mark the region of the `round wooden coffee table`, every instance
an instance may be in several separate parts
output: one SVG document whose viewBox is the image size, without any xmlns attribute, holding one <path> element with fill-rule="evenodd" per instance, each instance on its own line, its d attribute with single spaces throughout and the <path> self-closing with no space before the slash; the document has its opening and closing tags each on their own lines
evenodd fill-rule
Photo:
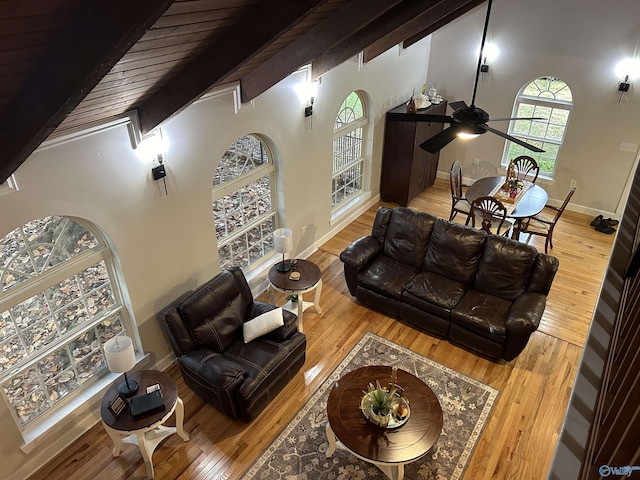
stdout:
<svg viewBox="0 0 640 480">
<path fill-rule="evenodd" d="M 108 407 L 111 402 L 118 394 L 118 386 L 123 380 L 119 379 L 106 391 L 101 404 L 101 416 L 103 425 L 114 444 L 113 457 L 119 456 L 124 442 L 138 445 L 145 463 L 148 478 L 152 479 L 154 475 L 152 456 L 155 449 L 162 440 L 175 432 L 186 442 L 190 439 L 183 429 L 184 409 L 183 403 L 178 394 L 177 386 L 170 376 L 154 369 L 129 373 L 128 378 L 137 382 L 139 386 L 139 390 L 134 396 L 145 394 L 148 386 L 159 384 L 165 404 L 164 410 L 137 418 L 132 417 L 128 407 L 125 407 L 119 415 L 115 416 Z M 168 427 L 163 425 L 175 411 L 176 415 L 176 427 Z"/>
<path fill-rule="evenodd" d="M 295 259 L 295 264 L 291 265 L 292 259 L 285 262 L 293 267 L 287 272 L 279 272 L 277 267 L 281 262 L 272 266 L 268 274 L 269 282 L 270 286 L 269 293 L 271 303 L 274 303 L 273 290 L 285 293 L 293 294 L 297 295 L 297 302 L 288 301 L 282 308 L 296 314 L 298 318 L 298 331 L 304 334 L 302 314 L 309 306 L 314 306 L 318 314 L 323 314 L 319 304 L 322 287 L 321 271 L 317 265 L 310 261 L 302 259 Z M 314 298 L 313 302 L 304 301 L 302 294 L 315 290 Z M 289 277 L 292 272 L 297 272 L 301 274 L 299 280 L 291 280 Z"/>
<path fill-rule="evenodd" d="M 327 436 L 330 446 L 326 457 L 330 457 L 338 447 L 350 452 L 359 458 L 377 466 L 391 479 L 402 480 L 404 476 L 404 465 L 417 460 L 426 454 L 438 440 L 443 424 L 443 412 L 436 395 L 422 380 L 405 371 L 398 369 L 397 384 L 404 388 L 403 396 L 407 398 L 411 411 L 410 416 L 405 424 L 396 429 L 388 429 L 376 426 L 365 419 L 359 407 L 362 396 L 370 382 L 380 381 L 380 385 L 387 385 L 390 381 L 392 369 L 388 366 L 368 366 L 351 371 L 338 380 L 330 392 L 327 404 L 328 422 L 326 428 Z"/>
</svg>

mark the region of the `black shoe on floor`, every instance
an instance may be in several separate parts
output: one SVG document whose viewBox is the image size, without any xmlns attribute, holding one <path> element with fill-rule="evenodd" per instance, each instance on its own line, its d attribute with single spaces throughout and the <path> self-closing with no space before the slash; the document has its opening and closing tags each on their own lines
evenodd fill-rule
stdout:
<svg viewBox="0 0 640 480">
<path fill-rule="evenodd" d="M 604 220 L 602 215 L 599 215 L 595 217 L 590 224 L 590 225 L 595 227 L 602 224 Z"/>
<path fill-rule="evenodd" d="M 615 232 L 617 230 L 609 226 L 602 224 L 600 225 L 595 226 L 595 230 L 599 232 L 607 234 L 611 234 Z"/>
<path fill-rule="evenodd" d="M 605 225 L 610 227 L 617 226 L 619 223 L 619 221 L 614 219 L 608 218 L 601 221 L 602 225 Z"/>
</svg>

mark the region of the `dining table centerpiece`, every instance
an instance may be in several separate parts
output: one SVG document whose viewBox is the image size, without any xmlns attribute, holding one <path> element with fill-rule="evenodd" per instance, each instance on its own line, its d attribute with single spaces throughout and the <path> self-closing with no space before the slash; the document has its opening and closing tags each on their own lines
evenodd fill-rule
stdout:
<svg viewBox="0 0 640 480">
<path fill-rule="evenodd" d="M 366 419 L 375 425 L 385 428 L 396 428 L 404 424 L 407 420 L 410 414 L 409 403 L 407 399 L 402 396 L 401 388 L 391 382 L 388 387 L 381 386 L 378 380 L 374 383 L 369 382 L 367 391 L 363 391 L 363 396 L 361 400 L 360 408 Z"/>
</svg>

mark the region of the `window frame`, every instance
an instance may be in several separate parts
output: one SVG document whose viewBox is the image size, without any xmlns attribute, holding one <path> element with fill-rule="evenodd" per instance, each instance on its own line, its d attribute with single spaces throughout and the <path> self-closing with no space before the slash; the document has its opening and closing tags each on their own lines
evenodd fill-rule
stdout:
<svg viewBox="0 0 640 480">
<path fill-rule="evenodd" d="M 366 177 L 367 171 L 367 140 L 369 125 L 369 120 L 368 105 L 364 96 L 358 91 L 354 90 L 347 95 L 341 103 L 337 114 L 334 119 L 334 125 L 332 141 L 332 163 L 331 186 L 331 211 L 332 217 L 335 217 L 348 207 L 353 200 L 358 198 L 365 190 Z M 335 159 L 333 146 L 337 140 L 358 129 L 362 129 L 361 148 L 359 157 L 336 170 L 334 169 Z M 361 171 L 360 175 L 361 181 L 360 189 L 348 196 L 338 203 L 334 203 L 337 192 L 334 188 L 335 180 L 346 171 L 355 167 L 356 165 L 360 165 Z M 342 125 L 336 129 L 335 125 L 346 102 L 352 94 L 356 94 L 362 108 L 362 116 L 348 123 Z"/>
<path fill-rule="evenodd" d="M 530 105 L 534 107 L 544 107 L 552 110 L 562 110 L 567 112 L 567 119 L 563 126 L 562 139 L 558 139 L 529 135 L 525 135 L 513 131 L 517 122 L 513 120 L 509 122 L 507 133 L 510 135 L 537 146 L 541 146 L 545 143 L 558 146 L 557 153 L 553 161 L 553 168 L 551 172 L 546 172 L 541 169 L 539 177 L 544 179 L 553 180 L 557 166 L 558 159 L 565 139 L 568 126 L 573 105 L 573 101 L 561 99 L 528 95 L 523 92 L 532 84 L 539 80 L 547 78 L 554 78 L 564 83 L 573 98 L 573 95 L 569 86 L 564 80 L 549 75 L 535 78 L 521 87 L 515 100 L 512 112 L 512 117 L 518 117 L 518 113 L 521 105 Z M 501 166 L 506 167 L 512 159 L 509 153 L 514 142 L 505 139 L 504 144 Z M 531 156 L 539 163 L 539 158 L 542 154 L 525 149 L 522 154 Z M 551 125 L 551 115 L 548 121 L 544 121 L 547 128 Z M 532 121 L 542 123 L 543 121 Z"/>
<path fill-rule="evenodd" d="M 279 220 L 277 205 L 277 191 L 276 187 L 277 177 L 275 155 L 266 138 L 256 133 L 250 133 L 240 136 L 226 149 L 225 154 L 241 137 L 251 136 L 258 140 L 265 151 L 268 161 L 264 164 L 210 189 L 212 206 L 215 202 L 269 175 L 271 210 L 261 215 L 232 233 L 225 236 L 223 240 L 219 239 L 216 232 L 216 239 L 219 264 L 222 269 L 225 264 L 220 253 L 221 249 L 247 233 L 254 228 L 266 222 L 270 219 L 274 227 L 271 233 L 278 228 Z M 239 265 L 245 273 L 257 268 L 265 259 L 269 258 L 271 253 L 275 252 L 274 247 L 252 262 L 249 257 L 247 266 L 243 262 Z M 263 237 L 261 243 L 269 242 L 269 238 Z M 236 261 L 237 257 L 233 256 L 232 262 Z M 215 212 L 213 212 L 214 218 L 214 229 L 215 227 Z"/>
<path fill-rule="evenodd" d="M 0 394 L 17 426 L 23 436 L 32 431 L 40 431 L 44 426 L 60 420 L 59 411 L 67 411 L 74 400 L 85 397 L 108 379 L 110 374 L 104 352 L 104 343 L 97 338 L 104 360 L 103 368 L 93 373 L 91 377 L 83 381 L 77 376 L 78 386 L 62 398 L 50 404 L 47 408 L 27 422 L 23 424 L 3 387 L 8 382 L 35 367 L 46 357 L 68 346 L 109 318 L 119 318 L 123 329 L 116 335 L 127 335 L 133 338 L 137 358 L 141 350 L 135 324 L 123 290 L 122 279 L 116 267 L 117 261 L 114 253 L 109 244 L 98 229 L 87 222 L 75 217 L 60 215 L 59 217 L 78 224 L 93 236 L 97 245 L 46 270 L 0 293 L 0 312 L 6 311 L 39 294 L 44 294 L 49 289 L 101 262 L 104 264 L 114 302 L 110 307 L 94 317 L 63 334 L 57 339 L 25 359 L 20 360 L 17 364 L 0 373 Z M 95 349 L 71 364 L 52 378 L 91 356 Z M 39 376 L 39 387 L 46 387 L 47 382 Z M 70 305 L 74 304 L 84 297 L 73 300 Z M 20 252 L 27 250 L 31 247 L 27 245 Z M 51 316 L 55 315 L 56 311 L 51 310 Z M 17 228 L 23 228 L 28 222 Z"/>
</svg>

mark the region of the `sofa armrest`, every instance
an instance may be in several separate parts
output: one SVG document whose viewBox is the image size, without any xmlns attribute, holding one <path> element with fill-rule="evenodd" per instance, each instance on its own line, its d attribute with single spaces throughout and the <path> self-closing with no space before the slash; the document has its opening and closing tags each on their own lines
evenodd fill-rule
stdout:
<svg viewBox="0 0 640 480">
<path fill-rule="evenodd" d="M 292 335 L 298 331 L 297 324 L 297 315 L 293 314 L 293 313 L 283 309 L 283 315 L 284 325 L 265 335 L 265 337 L 275 341 L 283 341 L 289 339 Z M 278 307 L 264 302 L 254 301 L 249 307 L 247 314 L 248 316 L 247 321 L 251 320 L 256 317 Z"/>
<path fill-rule="evenodd" d="M 178 361 L 182 369 L 186 369 L 194 375 L 209 387 L 216 389 L 223 389 L 227 391 L 233 390 L 244 381 L 244 368 L 236 362 L 212 350 L 204 349 L 200 349 L 178 357 Z"/>
<path fill-rule="evenodd" d="M 525 293 L 516 298 L 512 305 L 507 317 L 506 324 L 506 328 L 511 331 L 519 333 L 529 333 L 535 331 L 538 327 L 546 305 L 546 295 L 535 293 Z"/>
<path fill-rule="evenodd" d="M 382 243 L 372 236 L 365 236 L 355 241 L 344 250 L 340 255 L 340 260 L 347 266 L 353 269 L 358 270 L 368 263 L 372 259 L 380 253 L 382 249 Z"/>
</svg>

